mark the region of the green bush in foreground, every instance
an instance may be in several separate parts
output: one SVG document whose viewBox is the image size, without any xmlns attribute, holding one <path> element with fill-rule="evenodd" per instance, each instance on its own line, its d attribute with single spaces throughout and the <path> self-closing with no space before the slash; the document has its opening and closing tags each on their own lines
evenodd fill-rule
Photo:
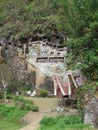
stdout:
<svg viewBox="0 0 98 130">
<path fill-rule="evenodd" d="M 27 113 L 27 110 L 21 110 L 19 106 L 12 106 L 4 105 L 0 105 L 0 116 L 3 120 L 8 121 L 12 121 L 18 123 L 19 119 Z"/>
<path fill-rule="evenodd" d="M 29 110 L 37 112 L 39 109 L 36 105 L 34 105 L 33 101 L 28 99 L 24 99 L 24 98 L 20 96 L 17 96 L 13 99 L 15 100 L 15 104 L 20 106 L 21 111 L 22 110 L 26 110 L 29 111 Z"/>
<path fill-rule="evenodd" d="M 15 122 L 9 122 L 0 120 L 0 130 L 17 130 L 22 127 L 23 127 L 23 125 L 14 123 Z"/>
<path fill-rule="evenodd" d="M 48 96 L 48 91 L 47 91 L 43 89 L 39 91 L 39 95 L 40 97 L 44 97 Z"/>
<path fill-rule="evenodd" d="M 24 126 L 23 125 L 22 123 L 21 125 L 19 121 L 29 110 L 36 111 L 34 112 L 38 111 L 38 107 L 34 105 L 33 101 L 28 99 L 24 99 L 24 98 L 19 96 L 15 96 L 14 98 L 15 102 L 15 104 L 16 105 L 12 106 L 5 104 L 0 104 L 0 130 L 16 130 Z"/>
<path fill-rule="evenodd" d="M 22 98 L 24 97 L 19 96 L 15 96 L 14 99 L 16 101 L 22 102 L 23 103 L 34 104 L 32 100 L 26 99 Z"/>
<path fill-rule="evenodd" d="M 24 116 L 27 112 L 27 110 L 21 110 L 19 106 L 10 106 L 2 104 L 0 104 L 0 130 L 16 130 L 22 127 L 24 127 L 22 126 L 24 125 L 19 123 L 20 118 Z"/>
<path fill-rule="evenodd" d="M 44 117 L 41 122 L 40 121 L 41 127 L 40 126 L 39 130 L 84 130 L 82 129 L 86 130 L 90 130 L 88 126 L 83 124 L 82 118 L 78 116 L 74 116 L 76 115 L 72 116 L 60 116 L 55 118 L 51 117 Z"/>
<path fill-rule="evenodd" d="M 38 107 L 37 106 L 25 103 L 23 103 L 20 108 L 23 110 L 29 110 L 27 111 L 31 110 L 37 112 L 38 111 Z"/>
</svg>

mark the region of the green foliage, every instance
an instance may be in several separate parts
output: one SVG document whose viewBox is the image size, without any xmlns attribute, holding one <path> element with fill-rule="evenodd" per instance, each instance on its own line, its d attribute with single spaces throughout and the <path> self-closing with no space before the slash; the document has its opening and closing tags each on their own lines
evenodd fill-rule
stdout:
<svg viewBox="0 0 98 130">
<path fill-rule="evenodd" d="M 34 105 L 33 101 L 28 99 L 24 99 L 23 97 L 19 96 L 15 96 L 14 98 L 16 106 L 18 106 L 19 105 L 21 110 L 25 110 L 29 111 L 30 110 L 37 112 L 39 109 L 36 105 Z"/>
<path fill-rule="evenodd" d="M 53 30 L 64 31 L 66 27 L 67 26 L 64 26 L 66 21 L 65 14 L 67 14 L 67 0 L 66 1 L 66 3 L 64 0 L 58 1 L 60 0 L 52 0 L 54 1 L 49 0 L 43 1 L 44 0 L 37 1 L 39 0 L 33 0 L 29 2 L 28 0 L 23 0 L 25 1 L 19 0 L 21 1 L 15 0 L 17 1 L 11 0 L 9 0 L 6 5 L 6 1 L 1 0 L 0 3 L 0 37 L 2 37 L 9 38 L 13 36 L 16 40 L 20 40 L 24 38 L 27 38 L 31 36 L 38 30 L 43 30 L 43 32 L 47 33 L 47 30 L 50 30 L 50 32 L 55 31 Z"/>
<path fill-rule="evenodd" d="M 6 84 L 6 86 L 10 83 L 12 79 L 12 75 L 11 66 L 7 63 L 4 63 L 0 64 L 0 84 L 2 84 L 3 88 L 4 86 L 3 85 Z M 3 82 L 4 82 L 4 83 L 3 84 Z"/>
<path fill-rule="evenodd" d="M 11 66 L 7 63 L 3 63 L 1 64 L 0 65 L 0 93 L 4 93 L 3 94 L 4 101 L 6 101 L 6 98 L 7 88 L 12 79 L 12 73 Z"/>
<path fill-rule="evenodd" d="M 69 16 L 70 21 L 70 25 L 73 31 L 72 32 L 70 36 L 71 36 L 70 40 L 69 40 L 67 45 L 68 47 L 67 63 L 69 68 L 73 68 L 73 66 L 82 70 L 82 71 L 87 77 L 88 78 L 92 80 L 97 80 L 98 78 L 98 57 L 97 53 L 98 49 L 98 13 L 98 4 L 95 5 L 96 2 L 97 4 L 97 0 L 94 3 L 94 0 L 85 0 L 87 1 L 81 0 L 83 1 L 78 0 L 74 0 L 70 7 L 69 8 L 69 12 L 70 18 Z M 94 10 L 91 9 L 94 8 Z"/>
<path fill-rule="evenodd" d="M 13 99 L 13 94 L 8 94 L 7 92 L 6 98 L 9 99 Z M 4 96 L 3 95 L 2 90 L 0 93 L 0 99 L 3 99 Z"/>
<path fill-rule="evenodd" d="M 22 81 L 16 80 L 18 79 L 13 79 L 9 85 L 8 84 L 7 90 L 8 88 L 8 93 L 12 94 L 17 92 L 21 93 L 20 94 L 31 89 L 31 88 L 30 84 L 28 84 Z"/>
<path fill-rule="evenodd" d="M 63 130 L 78 129 L 79 130 L 88 128 L 88 126 L 84 125 L 82 120 L 81 117 L 73 115 L 74 116 L 61 116 L 53 118 L 54 117 L 44 117 L 41 122 L 41 126 L 39 130 L 45 130 L 43 129 L 48 130 L 50 130 L 48 129 L 53 130 Z"/>
<path fill-rule="evenodd" d="M 13 94 L 7 94 L 7 99 L 13 99 Z"/>
<path fill-rule="evenodd" d="M 33 101 L 29 100 L 30 99 L 25 99 L 21 97 L 17 96 L 13 96 L 15 101 L 15 106 L 14 103 L 12 107 L 11 105 L 0 104 L 0 130 L 15 130 L 23 126 L 24 125 L 21 125 L 19 121 L 21 117 L 22 117 L 30 110 L 34 111 L 34 112 L 38 111 L 38 107 L 34 105 Z M 6 125 L 5 126 L 1 125 L 2 123 Z M 12 122 L 12 126 L 10 128 L 10 126 Z"/>
<path fill-rule="evenodd" d="M 16 130 L 21 128 L 22 127 L 24 126 L 22 125 L 17 123 L 17 124 L 11 121 L 12 122 L 8 122 L 4 120 L 2 120 L 4 121 L 0 120 L 0 130 Z"/>
<path fill-rule="evenodd" d="M 48 91 L 44 90 L 39 90 L 39 95 L 40 97 L 44 97 L 48 96 Z"/>
<path fill-rule="evenodd" d="M 14 96 L 14 99 L 17 101 L 30 104 L 34 104 L 32 100 L 26 99 L 22 98 L 24 97 L 18 96 Z"/>
<path fill-rule="evenodd" d="M 26 114 L 27 110 L 22 110 L 18 107 L 20 106 L 14 106 L 16 107 L 12 106 L 9 106 L 1 104 L 0 105 L 0 116 L 4 119 L 2 120 L 11 121 L 15 121 L 13 122 L 18 123 L 19 119 L 25 114 Z"/>
<path fill-rule="evenodd" d="M 0 120 L 1 118 L 0 123 L 0 130 L 15 130 L 22 127 L 23 125 L 19 123 L 19 119 L 27 113 L 27 110 L 22 110 L 17 106 L 10 106 L 2 104 L 0 104 Z"/>
<path fill-rule="evenodd" d="M 17 91 L 21 92 L 19 91 L 23 90 L 21 89 L 24 88 L 24 83 L 20 81 L 13 79 L 15 80 L 11 80 L 13 81 L 8 85 L 8 89 L 9 93 L 13 93 Z"/>
<path fill-rule="evenodd" d="M 38 107 L 37 106 L 26 103 L 23 103 L 20 108 L 22 109 L 20 110 L 26 110 L 31 111 L 29 110 L 36 112 L 38 111 Z"/>
</svg>

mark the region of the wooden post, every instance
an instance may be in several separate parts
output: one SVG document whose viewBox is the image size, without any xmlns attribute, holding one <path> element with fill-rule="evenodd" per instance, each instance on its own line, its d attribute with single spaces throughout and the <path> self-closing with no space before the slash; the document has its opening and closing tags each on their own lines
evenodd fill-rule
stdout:
<svg viewBox="0 0 98 130">
<path fill-rule="evenodd" d="M 0 58 L 2 58 L 1 53 L 2 50 L 2 46 L 0 46 Z"/>
</svg>

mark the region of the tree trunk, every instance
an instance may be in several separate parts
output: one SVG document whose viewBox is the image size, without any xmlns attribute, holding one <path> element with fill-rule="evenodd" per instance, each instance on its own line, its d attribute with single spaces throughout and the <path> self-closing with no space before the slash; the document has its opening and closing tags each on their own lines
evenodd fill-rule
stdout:
<svg viewBox="0 0 98 130">
<path fill-rule="evenodd" d="M 6 92 L 7 94 L 6 89 L 7 85 L 4 81 L 4 79 L 2 79 L 2 82 L 4 94 L 4 103 L 8 102 L 7 101 L 7 99 Z"/>
<path fill-rule="evenodd" d="M 4 103 L 8 102 L 7 101 L 6 90 L 4 90 Z"/>
</svg>

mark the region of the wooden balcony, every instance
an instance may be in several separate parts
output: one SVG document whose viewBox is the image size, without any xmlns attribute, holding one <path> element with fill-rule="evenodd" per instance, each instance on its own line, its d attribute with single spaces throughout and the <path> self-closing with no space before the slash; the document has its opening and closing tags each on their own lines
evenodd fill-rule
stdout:
<svg viewBox="0 0 98 130">
<path fill-rule="evenodd" d="M 37 57 L 36 62 L 40 62 L 43 63 L 48 62 L 53 63 L 60 62 L 64 62 L 64 57 Z"/>
</svg>

